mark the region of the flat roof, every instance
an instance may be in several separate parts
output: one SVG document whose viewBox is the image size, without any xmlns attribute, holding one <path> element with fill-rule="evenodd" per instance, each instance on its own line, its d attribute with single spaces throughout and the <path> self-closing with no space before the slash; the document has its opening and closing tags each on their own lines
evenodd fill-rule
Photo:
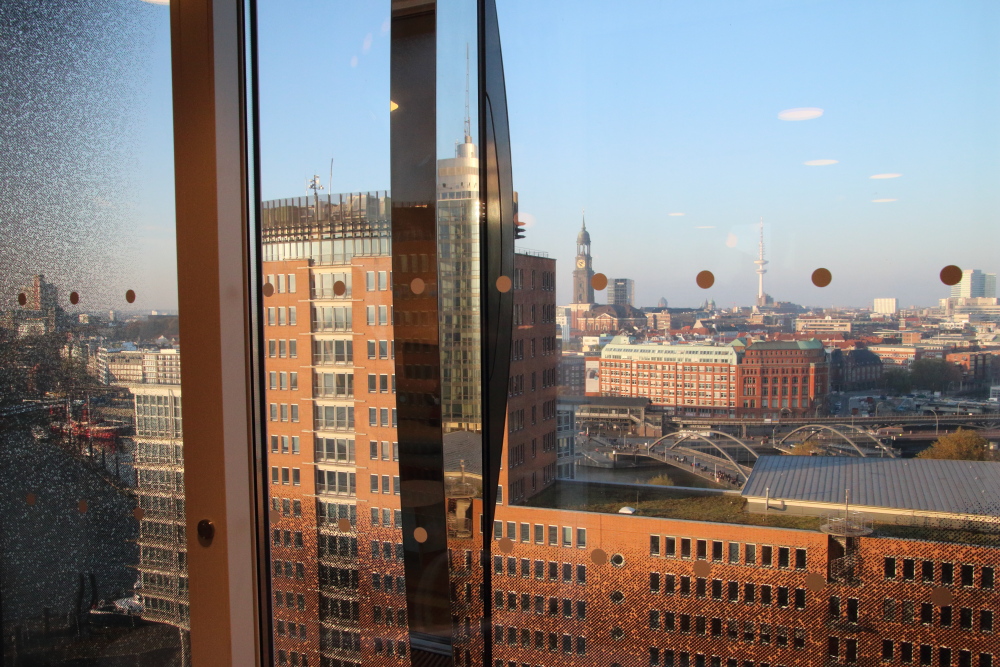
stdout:
<svg viewBox="0 0 1000 667">
<path fill-rule="evenodd" d="M 824 456 L 787 456 L 762 456 L 756 463 L 742 492 L 743 498 L 756 497 L 762 498 L 769 494 L 771 498 L 843 505 L 845 498 L 845 489 L 850 489 L 850 505 L 971 515 L 1000 516 L 1000 462 Z"/>
</svg>

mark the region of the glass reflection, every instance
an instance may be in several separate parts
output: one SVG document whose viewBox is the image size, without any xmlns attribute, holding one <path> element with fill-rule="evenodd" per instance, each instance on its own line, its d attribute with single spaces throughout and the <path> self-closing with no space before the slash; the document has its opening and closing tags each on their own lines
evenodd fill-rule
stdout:
<svg viewBox="0 0 1000 667">
<path fill-rule="evenodd" d="M 138 2 L 96 2 L 68 10 L 60 4 L 20 0 L 0 6 L 0 23 L 17 28 L 3 31 L 6 57 L 0 67 L 0 130 L 7 158 L 0 163 L 3 264 L 0 279 L 8 299 L 0 319 L 0 420 L 0 487 L 0 620 L 5 664 L 100 664 L 186 665 L 190 663 L 183 439 L 174 229 L 169 20 L 166 8 Z"/>
</svg>

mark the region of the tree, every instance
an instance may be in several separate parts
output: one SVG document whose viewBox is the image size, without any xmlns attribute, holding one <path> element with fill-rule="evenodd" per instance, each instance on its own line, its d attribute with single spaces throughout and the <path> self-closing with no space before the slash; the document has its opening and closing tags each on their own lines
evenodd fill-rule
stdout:
<svg viewBox="0 0 1000 667">
<path fill-rule="evenodd" d="M 951 382 L 958 382 L 961 378 L 961 373 L 957 367 L 943 359 L 919 359 L 912 362 L 909 369 L 913 387 L 934 391 L 945 391 Z"/>
<path fill-rule="evenodd" d="M 912 385 L 912 377 L 909 371 L 902 369 L 891 368 L 884 371 L 881 378 L 881 386 L 889 395 L 896 395 L 909 393 Z"/>
<path fill-rule="evenodd" d="M 917 458 L 934 459 L 983 461 L 997 460 L 995 453 L 989 449 L 989 442 L 975 431 L 958 428 L 954 433 L 942 436 L 930 447 L 919 454 Z"/>
<path fill-rule="evenodd" d="M 822 455 L 825 453 L 820 446 L 814 441 L 803 441 L 793 446 L 789 452 L 792 455 L 808 456 L 815 455 Z"/>
</svg>

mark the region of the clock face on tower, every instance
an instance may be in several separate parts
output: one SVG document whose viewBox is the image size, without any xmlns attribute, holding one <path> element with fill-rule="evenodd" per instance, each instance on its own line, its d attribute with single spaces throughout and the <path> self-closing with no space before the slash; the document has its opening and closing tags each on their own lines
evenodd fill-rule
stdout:
<svg viewBox="0 0 1000 667">
<path fill-rule="evenodd" d="M 577 261 L 577 267 L 581 269 L 585 267 L 586 263 L 584 259 L 580 257 Z"/>
</svg>

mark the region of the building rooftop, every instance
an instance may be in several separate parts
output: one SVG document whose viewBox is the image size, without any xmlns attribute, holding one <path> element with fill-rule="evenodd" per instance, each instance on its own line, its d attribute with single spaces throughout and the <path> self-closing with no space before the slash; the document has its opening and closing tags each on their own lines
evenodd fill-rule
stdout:
<svg viewBox="0 0 1000 667">
<path fill-rule="evenodd" d="M 993 516 L 1000 514 L 1000 462 L 955 461 L 951 460 L 794 456 L 762 456 L 756 463 L 742 492 L 744 498 L 768 496 L 775 499 L 843 505 L 845 498 L 845 489 L 850 489 L 850 505 L 903 510 L 970 515 Z"/>
</svg>

